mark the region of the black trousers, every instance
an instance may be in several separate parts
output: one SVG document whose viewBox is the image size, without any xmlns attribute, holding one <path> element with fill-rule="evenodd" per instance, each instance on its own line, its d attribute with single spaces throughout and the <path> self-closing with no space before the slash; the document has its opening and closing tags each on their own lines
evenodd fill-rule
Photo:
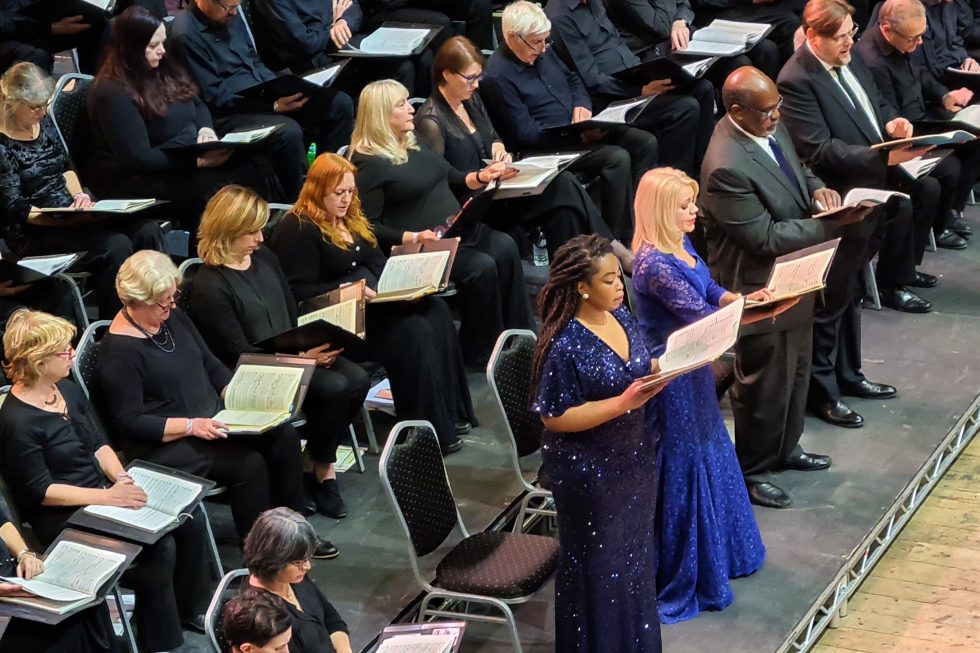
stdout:
<svg viewBox="0 0 980 653">
<path fill-rule="evenodd" d="M 570 165 L 569 170 L 582 176 L 584 181 L 589 181 L 593 178 L 597 178 L 602 218 L 616 237 L 620 239 L 626 238 L 625 242 L 631 242 L 633 229 L 632 206 L 634 191 L 632 176 L 630 155 L 625 149 L 612 145 L 593 145 L 588 148 L 588 152 Z"/>
<path fill-rule="evenodd" d="M 277 183 L 268 186 L 269 195 L 268 200 L 292 204 L 298 196 L 305 175 L 307 164 L 303 130 L 295 120 L 279 114 L 265 113 L 261 114 L 238 114 L 215 119 L 214 126 L 220 136 L 233 131 L 242 131 L 263 126 L 279 125 L 279 129 L 270 134 L 262 143 L 258 152 L 262 152 L 269 162 Z"/>
<path fill-rule="evenodd" d="M 378 25 L 384 21 L 416 22 L 443 26 L 445 28 L 438 44 L 432 44 L 435 52 L 443 41 L 452 36 L 450 29 L 450 21 L 466 21 L 466 36 L 481 49 L 493 49 L 491 0 L 410 0 L 406 2 L 398 2 L 404 7 L 375 12 L 371 17 L 371 24 Z"/>
<path fill-rule="evenodd" d="M 954 158 L 960 163 L 960 173 L 956 188 L 952 195 L 951 208 L 959 212 L 963 211 L 975 184 L 980 178 L 980 143 L 971 143 L 959 147 L 948 158 Z M 976 28 L 980 31 L 980 25 Z"/>
<path fill-rule="evenodd" d="M 748 483 L 762 482 L 768 472 L 778 469 L 780 465 L 801 452 L 799 441 L 803 431 L 807 393 L 810 377 L 811 353 L 811 329 L 809 323 L 794 329 L 769 333 L 743 335 L 736 343 L 735 383 L 731 392 L 731 397 L 735 427 L 735 446 L 742 472 Z"/>
<path fill-rule="evenodd" d="M 93 5 L 82 0 L 43 0 L 30 7 L 30 16 L 35 17 L 42 15 L 52 23 L 66 17 L 82 15 L 84 23 L 89 24 L 90 28 L 78 34 L 72 35 L 48 35 L 21 39 L 0 43 L 0 73 L 19 61 L 28 61 L 36 64 L 50 73 L 53 68 L 53 54 L 66 50 L 77 49 L 81 72 L 94 75 L 98 67 L 101 51 L 108 37 L 108 21 L 104 12 Z"/>
<path fill-rule="evenodd" d="M 344 352 L 354 360 L 379 362 L 385 367 L 391 386 L 396 414 L 400 420 L 425 419 L 432 423 L 441 442 L 446 445 L 456 440 L 455 423 L 465 421 L 477 424 L 468 387 L 462 353 L 449 308 L 442 299 L 430 297 L 414 302 L 397 302 L 382 304 L 368 304 L 366 346 L 360 351 Z"/>
<path fill-rule="evenodd" d="M 314 371 L 302 407 L 308 423 L 302 428 L 307 437 L 307 450 L 315 463 L 335 463 L 337 446 L 348 433 L 349 424 L 360 409 L 370 387 L 369 377 L 362 367 L 343 357 L 338 357 L 330 368 L 317 367 Z"/>
<path fill-rule="evenodd" d="M 462 346 L 463 357 L 467 364 L 484 365 L 499 334 L 507 328 L 533 329 L 533 317 L 525 282 L 518 248 L 510 236 L 481 224 L 464 237 L 458 249 L 450 277 L 460 291 L 455 300 L 461 317 L 460 339 Z"/>
<path fill-rule="evenodd" d="M 714 89 L 710 82 L 702 79 L 697 81 L 686 94 L 668 93 L 656 96 L 632 125 L 652 133 L 657 139 L 659 155 L 657 165 L 668 165 L 679 169 L 696 179 L 700 177 L 701 162 L 714 129 Z"/>
<path fill-rule="evenodd" d="M 878 254 L 879 258 L 876 273 L 878 285 L 886 290 L 908 284 L 914 279 L 915 265 L 921 261 L 929 231 L 936 221 L 940 207 L 941 187 L 940 182 L 932 176 L 926 176 L 913 180 L 893 165 L 889 170 L 887 179 L 889 186 L 910 195 L 911 202 L 903 199 L 896 204 L 890 201 L 886 206 L 886 229 Z"/>
<path fill-rule="evenodd" d="M 244 539 L 255 520 L 262 512 L 273 507 L 282 506 L 301 512 L 305 506 L 302 487 L 302 458 L 299 435 L 291 425 L 284 425 L 257 436 L 234 435 L 223 441 L 207 441 L 193 437 L 184 438 L 153 447 L 135 446 L 126 452 L 130 459 L 140 458 L 206 478 L 228 488 L 227 496 L 239 538 Z"/>
<path fill-rule="evenodd" d="M 86 252 L 81 261 L 82 267 L 91 273 L 101 318 L 108 319 L 122 307 L 115 289 L 115 277 L 122 263 L 134 252 L 145 249 L 163 251 L 163 236 L 158 224 L 151 220 L 128 216 L 121 219 L 104 220 L 85 227 L 26 227 L 26 247 L 22 253 L 26 256 L 75 252 Z"/>
<path fill-rule="evenodd" d="M 103 602 L 98 605 L 79 612 L 67 618 L 56 625 L 44 624 L 17 618 L 12 619 L 0 639 L 0 653 L 23 653 L 27 651 L 34 653 L 121 653 L 124 649 L 120 639 L 115 636 L 107 604 Z"/>
</svg>

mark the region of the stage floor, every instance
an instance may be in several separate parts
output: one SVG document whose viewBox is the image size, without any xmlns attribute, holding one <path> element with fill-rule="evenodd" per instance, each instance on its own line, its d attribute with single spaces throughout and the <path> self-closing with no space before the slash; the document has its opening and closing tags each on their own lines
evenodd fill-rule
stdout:
<svg viewBox="0 0 980 653">
<path fill-rule="evenodd" d="M 766 653 L 776 650 L 842 568 L 844 563 L 972 402 L 980 387 L 975 377 L 980 368 L 980 239 L 963 252 L 927 253 L 923 270 L 940 276 L 940 286 L 920 293 L 934 303 L 933 313 L 916 316 L 890 311 L 864 310 L 864 371 L 870 379 L 897 385 L 900 396 L 888 401 L 849 401 L 867 420 L 864 428 L 853 430 L 836 428 L 810 417 L 802 443 L 808 451 L 833 455 L 834 465 L 829 471 L 815 473 L 785 472 L 776 481 L 794 497 L 794 507 L 783 511 L 756 509 L 769 555 L 763 568 L 752 577 L 734 581 L 735 603 L 723 612 L 704 614 L 692 621 L 664 627 L 664 650 L 670 653 L 696 653 L 724 649 L 728 653 Z M 351 514 L 341 522 L 316 516 L 311 519 L 319 532 L 342 549 L 337 560 L 315 562 L 311 575 L 348 622 L 355 652 L 367 645 L 418 593 L 409 568 L 405 540 L 379 484 L 376 456 L 366 456 L 367 473 L 342 473 L 341 486 Z M 481 425 L 466 436 L 463 451 L 447 458 L 450 477 L 465 520 L 471 532 L 487 527 L 517 494 L 518 486 L 504 451 L 500 423 L 482 375 L 469 376 Z M 515 608 L 525 652 L 554 651 L 553 589 L 549 583 L 534 600 Z M 503 628 L 473 623 L 468 629 L 463 653 L 493 653 L 510 650 Z M 225 508 L 212 508 L 218 540 L 233 538 Z M 222 546 L 227 568 L 241 566 L 240 551 Z M 384 438 L 392 421 L 382 418 L 375 421 L 379 438 Z M 182 651 L 204 650 L 200 638 L 191 636 Z M 980 212 L 971 209 L 967 216 L 978 229 Z M 526 460 L 526 471 L 536 470 L 536 460 Z"/>
</svg>

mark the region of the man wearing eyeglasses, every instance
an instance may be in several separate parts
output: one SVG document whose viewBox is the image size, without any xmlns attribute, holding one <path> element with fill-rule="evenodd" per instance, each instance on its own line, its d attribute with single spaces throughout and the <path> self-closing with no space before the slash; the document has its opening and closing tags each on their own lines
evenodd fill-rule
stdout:
<svg viewBox="0 0 980 653">
<path fill-rule="evenodd" d="M 964 79 L 959 74 L 947 72 L 947 68 L 960 69 L 969 73 L 980 73 L 980 64 L 968 53 L 961 31 L 965 28 L 960 8 L 954 5 L 954 0 L 923 0 L 929 27 L 923 35 L 922 45 L 912 54 L 912 60 L 933 72 L 946 78 L 952 83 L 957 79 Z"/>
<path fill-rule="evenodd" d="M 872 71 L 883 100 L 896 115 L 902 115 L 914 123 L 928 119 L 946 120 L 971 103 L 974 94 L 970 89 L 963 87 L 950 90 L 931 72 L 911 61 L 910 55 L 920 46 L 927 27 L 926 14 L 920 0 L 887 0 L 881 7 L 877 21 L 864 34 L 854 49 Z M 955 150 L 929 173 L 940 182 L 941 190 L 939 214 L 933 227 L 937 246 L 950 249 L 964 249 L 967 245 L 966 239 L 973 231 L 961 216 L 973 186 L 980 172 L 980 146 L 973 144 Z M 917 242 L 916 258 L 920 261 L 926 243 Z"/>
<path fill-rule="evenodd" d="M 913 219 L 920 236 L 924 238 L 935 219 L 940 189 L 937 180 L 925 176 L 915 180 L 898 165 L 924 154 L 929 148 L 871 149 L 872 144 L 913 135 L 909 120 L 894 115 L 883 101 L 868 68 L 851 54 L 854 33 L 853 8 L 842 0 L 809 0 L 802 17 L 806 40 L 779 74 L 778 87 L 785 100 L 782 116 L 800 156 L 816 173 L 842 195 L 853 187 L 884 188 L 908 193 L 913 199 L 893 198 L 867 220 L 848 231 L 834 260 L 823 300 L 816 312 L 813 333 L 813 363 L 809 396 L 811 412 L 835 426 L 854 428 L 863 426 L 864 418 L 842 401 L 843 395 L 877 400 L 896 396 L 895 387 L 869 381 L 861 371 L 861 303 L 864 292 L 860 281 L 866 263 L 878 252 L 877 279 L 883 304 L 900 311 L 919 313 L 931 311 L 931 304 L 910 291 L 908 287 L 931 287 L 937 279 L 915 270 Z"/>
</svg>

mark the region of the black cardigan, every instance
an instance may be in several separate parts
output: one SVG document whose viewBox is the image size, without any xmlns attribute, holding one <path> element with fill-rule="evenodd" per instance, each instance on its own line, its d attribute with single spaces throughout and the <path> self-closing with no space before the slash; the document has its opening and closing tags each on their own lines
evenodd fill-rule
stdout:
<svg viewBox="0 0 980 653">
<path fill-rule="evenodd" d="M 483 159 L 491 158 L 493 142 L 503 142 L 494 128 L 478 93 L 474 93 L 463 105 L 476 129 L 474 133 L 469 133 L 468 128 L 450 107 L 441 92 L 437 88 L 416 113 L 415 120 L 416 132 L 419 142 L 437 154 L 443 156 L 456 169 L 465 173 L 476 171 L 484 167 Z"/>
</svg>

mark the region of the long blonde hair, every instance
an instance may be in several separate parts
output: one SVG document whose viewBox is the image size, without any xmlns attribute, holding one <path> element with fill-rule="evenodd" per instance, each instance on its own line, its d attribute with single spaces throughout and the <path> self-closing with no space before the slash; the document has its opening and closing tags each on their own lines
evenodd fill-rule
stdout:
<svg viewBox="0 0 980 653">
<path fill-rule="evenodd" d="M 356 176 L 357 169 L 353 164 L 337 154 L 327 153 L 318 157 L 310 168 L 306 180 L 290 213 L 300 220 L 305 220 L 318 228 L 324 239 L 329 241 L 336 247 L 346 250 L 350 247 L 327 214 L 321 199 L 336 191 L 346 173 Z M 358 235 L 373 246 L 377 246 L 377 239 L 373 232 L 370 224 L 363 213 L 359 196 L 355 186 L 352 200 L 345 218 L 344 223 L 351 235 Z"/>
<path fill-rule="evenodd" d="M 8 69 L 0 79 L 0 131 L 7 132 L 8 124 L 10 119 L 19 104 L 32 105 L 40 105 L 49 102 L 54 93 L 55 87 L 54 81 L 38 66 L 29 62 L 20 62 Z"/>
<path fill-rule="evenodd" d="M 407 100 L 409 96 L 407 89 L 397 81 L 388 79 L 373 82 L 365 86 L 359 97 L 357 113 L 348 156 L 358 153 L 370 156 L 379 156 L 398 166 L 408 161 L 408 150 L 419 150 L 414 132 L 408 132 L 399 139 L 392 131 L 389 121 L 393 109 L 400 101 Z"/>
<path fill-rule="evenodd" d="M 220 189 L 209 201 L 203 214 L 198 230 L 198 255 L 207 265 L 220 266 L 232 261 L 231 246 L 234 240 L 247 234 L 252 234 L 264 228 L 269 218 L 268 203 L 252 190 L 238 185 L 229 185 Z"/>
<path fill-rule="evenodd" d="M 683 251 L 683 242 L 684 234 L 677 225 L 676 214 L 680 210 L 684 191 L 693 191 L 693 201 L 696 201 L 699 190 L 698 183 L 683 172 L 673 168 L 663 167 L 653 169 L 644 174 L 637 187 L 634 205 L 636 220 L 632 249 L 636 253 L 645 244 L 651 245 L 661 252 L 668 254 L 677 254 Z"/>
</svg>

